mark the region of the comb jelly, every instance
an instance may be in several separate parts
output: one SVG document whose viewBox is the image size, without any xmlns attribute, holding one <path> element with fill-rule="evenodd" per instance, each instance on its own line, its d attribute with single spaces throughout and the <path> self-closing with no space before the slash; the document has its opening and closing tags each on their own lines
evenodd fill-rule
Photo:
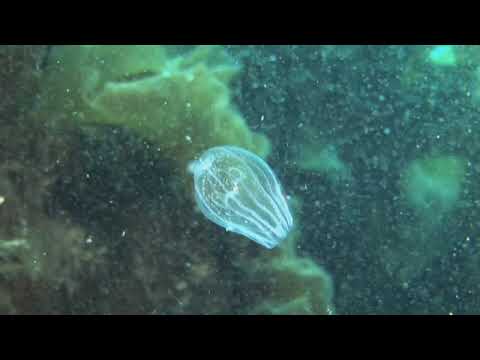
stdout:
<svg viewBox="0 0 480 360">
<path fill-rule="evenodd" d="M 286 238 L 293 225 L 293 219 L 280 184 L 273 171 L 265 161 L 250 151 L 234 146 L 218 146 L 205 151 L 200 157 L 189 165 L 189 170 L 194 176 L 195 199 L 200 210 L 208 219 L 230 231 L 245 236 L 269 249 L 273 248 Z"/>
</svg>

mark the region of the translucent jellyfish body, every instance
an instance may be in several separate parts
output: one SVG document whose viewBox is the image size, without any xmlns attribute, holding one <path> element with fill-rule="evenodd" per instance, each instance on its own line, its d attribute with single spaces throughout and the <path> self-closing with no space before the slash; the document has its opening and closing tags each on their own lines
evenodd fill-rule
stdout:
<svg viewBox="0 0 480 360">
<path fill-rule="evenodd" d="M 203 153 L 200 158 L 190 164 L 189 171 L 194 175 L 195 196 L 197 204 L 204 215 L 213 222 L 223 227 L 227 230 L 243 235 L 260 244 L 270 249 L 274 247 L 286 238 L 293 225 L 293 219 L 278 179 L 265 161 L 253 153 L 235 146 L 220 146 L 211 148 Z"/>
</svg>

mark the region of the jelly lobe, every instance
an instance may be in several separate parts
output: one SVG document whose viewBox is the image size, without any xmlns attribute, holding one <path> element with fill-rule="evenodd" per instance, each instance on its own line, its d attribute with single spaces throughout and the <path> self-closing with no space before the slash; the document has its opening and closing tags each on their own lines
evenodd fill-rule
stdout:
<svg viewBox="0 0 480 360">
<path fill-rule="evenodd" d="M 233 146 L 218 146 L 205 151 L 200 158 L 189 165 L 189 171 L 194 175 L 195 198 L 198 206 L 202 212 L 208 219 L 230 231 L 243 235 L 260 244 L 270 249 L 274 247 L 286 238 L 293 226 L 293 219 L 278 179 L 265 161 L 256 155 L 244 149 Z"/>
</svg>

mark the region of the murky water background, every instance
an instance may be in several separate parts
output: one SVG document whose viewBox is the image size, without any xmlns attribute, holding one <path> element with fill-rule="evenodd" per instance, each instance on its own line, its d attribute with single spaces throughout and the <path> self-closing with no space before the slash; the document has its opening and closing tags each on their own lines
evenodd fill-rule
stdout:
<svg viewBox="0 0 480 360">
<path fill-rule="evenodd" d="M 475 180 L 479 172 L 480 46 L 3 46 L 0 49 L 0 313 L 151 314 L 436 314 L 480 312 L 478 214 L 479 189 Z M 211 146 L 238 145 L 264 158 L 279 177 L 296 225 L 283 245 L 270 250 L 207 221 L 195 204 L 192 176 L 187 166 Z"/>
</svg>

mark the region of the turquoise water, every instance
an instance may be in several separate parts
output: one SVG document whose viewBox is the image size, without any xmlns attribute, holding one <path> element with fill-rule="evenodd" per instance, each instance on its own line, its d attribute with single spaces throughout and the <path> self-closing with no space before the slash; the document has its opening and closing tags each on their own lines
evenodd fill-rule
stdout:
<svg viewBox="0 0 480 360">
<path fill-rule="evenodd" d="M 480 116 L 480 47 L 476 46 L 282 46 L 139 46 L 0 46 L 0 87 L 5 95 L 0 101 L 0 314 L 466 314 L 479 314 L 480 244 L 478 234 L 478 171 Z M 195 203 L 193 177 L 187 167 L 205 151 L 217 145 L 238 145 L 264 158 L 276 174 L 295 224 L 287 239 L 274 249 L 267 249 L 241 235 L 226 231 L 205 218 Z"/>
</svg>

